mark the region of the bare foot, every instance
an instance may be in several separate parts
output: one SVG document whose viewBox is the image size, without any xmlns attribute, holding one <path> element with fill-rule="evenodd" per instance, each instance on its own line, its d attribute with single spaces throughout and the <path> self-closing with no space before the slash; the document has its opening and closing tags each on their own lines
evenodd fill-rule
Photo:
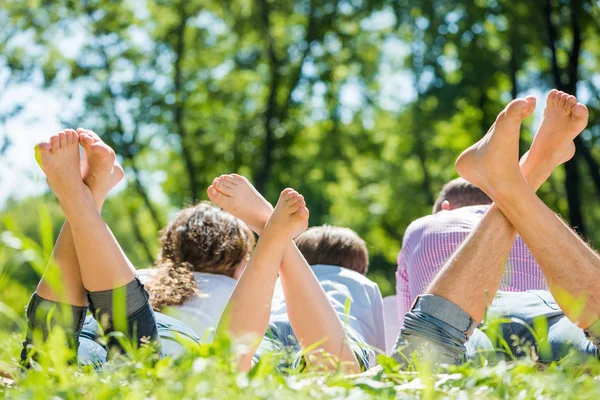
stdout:
<svg viewBox="0 0 600 400">
<path fill-rule="evenodd" d="M 81 167 L 81 174 L 83 181 L 90 189 L 95 201 L 99 200 L 103 201 L 109 191 L 121 181 L 124 175 L 123 169 L 116 161 L 116 156 L 114 150 L 100 139 L 98 135 L 92 131 L 78 128 L 79 138 L 79 142 L 84 150 L 82 154 Z"/>
<path fill-rule="evenodd" d="M 268 231 L 274 236 L 286 241 L 291 240 L 307 229 L 309 217 L 309 211 L 306 206 L 303 196 L 299 194 L 293 189 L 287 188 L 282 192 L 275 208 L 265 227 L 265 237 Z"/>
<path fill-rule="evenodd" d="M 575 147 L 572 140 L 581 133 L 588 123 L 588 111 L 585 105 L 578 103 L 576 97 L 554 89 L 548 94 L 547 102 L 542 123 L 538 131 L 535 136 L 528 156 L 530 160 L 538 163 L 549 162 L 554 167 L 559 165 L 571 159 L 575 152 Z"/>
<path fill-rule="evenodd" d="M 259 235 L 273 212 L 273 207 L 252 185 L 245 177 L 235 174 L 230 175 L 222 175 L 214 180 L 212 185 L 208 188 L 207 192 L 211 201 L 241 220 Z"/>
<path fill-rule="evenodd" d="M 519 163 L 519 141 L 521 124 L 523 119 L 531 115 L 535 107 L 535 97 L 529 97 L 525 99 L 517 99 L 508 104 L 505 109 L 501 112 L 487 134 L 478 142 L 463 152 L 456 161 L 456 168 L 459 175 L 480 188 L 489 195 L 496 188 L 501 188 L 503 183 L 511 179 L 522 179 Z"/>
<path fill-rule="evenodd" d="M 84 191 L 85 186 L 82 181 L 80 174 L 80 165 L 79 140 L 78 133 L 71 129 L 67 129 L 55 135 L 51 136 L 49 140 L 38 144 L 35 148 L 36 160 L 45 174 L 49 185 L 58 198 L 60 202 L 69 198 L 74 191 Z"/>
</svg>

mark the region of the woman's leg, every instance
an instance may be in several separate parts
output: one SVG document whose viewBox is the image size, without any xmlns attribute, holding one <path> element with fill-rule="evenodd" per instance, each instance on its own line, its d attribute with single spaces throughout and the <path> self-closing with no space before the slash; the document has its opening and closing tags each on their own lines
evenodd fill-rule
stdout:
<svg viewBox="0 0 600 400">
<path fill-rule="evenodd" d="M 70 338 L 70 345 L 77 349 L 79 336 L 87 310 L 87 296 L 82 281 L 70 226 L 68 221 L 66 221 L 57 239 L 50 261 L 34 294 L 27 308 L 28 327 L 21 357 L 22 361 L 26 361 L 30 344 L 32 344 L 35 332 L 40 332 L 42 340 L 46 340 L 53 327 L 57 325 L 64 329 Z M 51 147 L 59 148 L 77 144 L 79 140 L 78 135 L 74 130 L 65 130 L 52 137 L 49 143 Z M 94 204 L 99 212 L 105 197 L 98 194 L 94 198 Z M 93 166 L 86 166 L 87 170 L 93 169 Z M 81 163 L 87 165 L 87 158 Z"/>
<path fill-rule="evenodd" d="M 338 357 L 344 364 L 344 370 L 351 373 L 359 371 L 357 359 L 351 348 L 343 325 L 311 268 L 290 238 L 281 261 L 279 272 L 286 303 L 289 320 L 295 335 L 304 349 L 318 343 L 314 353 L 324 352 Z M 209 187 L 208 193 L 211 200 L 246 223 L 253 230 L 260 235 L 272 212 L 272 207 L 245 178 L 238 175 L 227 175 L 215 180 L 214 186 Z M 327 357 L 314 361 L 321 366 L 329 369 L 337 367 L 329 363 Z"/>
<path fill-rule="evenodd" d="M 107 191 L 105 181 L 101 172 L 110 173 L 114 170 L 114 152 L 91 131 L 79 130 L 79 142 L 67 141 L 63 145 L 58 140 L 58 146 L 54 145 L 56 141 L 54 136 L 49 143 L 41 143 L 36 147 L 38 161 L 46 175 L 50 186 L 58 198 L 64 214 L 69 222 L 84 287 L 89 291 L 90 306 L 105 327 L 105 333 L 110 334 L 115 331 L 126 333 L 139 341 L 142 337 L 157 338 L 156 326 L 153 313 L 148 302 L 147 292 L 135 277 L 135 270 L 118 244 L 116 240 L 96 209 L 91 191 L 82 180 L 79 169 L 79 143 L 85 148 L 90 165 L 97 165 L 98 169 L 83 171 L 89 173 L 87 184 L 101 186 Z M 110 335 L 109 345 L 118 346 L 117 335 Z"/>
<path fill-rule="evenodd" d="M 54 246 L 50 262 L 37 288 L 37 294 L 44 299 L 57 302 L 62 302 L 76 306 L 82 307 L 87 305 L 87 293 L 83 283 L 70 224 L 66 220 Z M 109 151 L 105 151 L 100 158 L 97 153 L 90 158 L 84 150 L 81 161 L 81 175 L 84 183 L 89 187 L 96 210 L 100 213 L 107 195 L 111 189 L 119 183 L 123 177 L 124 173 L 120 165 L 115 162 Z M 78 133 L 73 130 L 66 130 L 53 138 L 60 141 L 60 137 L 64 135 L 64 140 L 79 142 Z M 55 271 L 59 271 L 59 276 L 56 276 Z"/>
</svg>

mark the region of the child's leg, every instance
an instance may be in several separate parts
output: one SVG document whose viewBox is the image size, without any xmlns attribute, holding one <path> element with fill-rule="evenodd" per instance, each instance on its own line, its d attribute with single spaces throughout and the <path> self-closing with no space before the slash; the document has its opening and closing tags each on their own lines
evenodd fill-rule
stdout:
<svg viewBox="0 0 600 400">
<path fill-rule="evenodd" d="M 114 311 L 120 312 L 124 320 L 122 326 L 117 326 L 118 330 L 137 334 L 137 338 L 146 337 L 157 338 L 156 327 L 148 301 L 148 295 L 135 276 L 133 268 L 95 207 L 90 189 L 83 183 L 79 170 L 79 142 L 72 143 L 68 140 L 64 146 L 53 146 L 53 138 L 49 143 L 43 143 L 37 146 L 38 161 L 46 174 L 50 186 L 58 198 L 62 209 L 70 224 L 83 284 L 88 291 L 92 310 L 100 313 L 109 328 L 104 332 L 109 333 L 114 330 Z M 103 166 L 104 171 L 113 172 L 114 152 L 90 131 L 80 130 L 80 141 L 87 153 L 89 163 Z M 89 170 L 90 175 L 87 182 L 90 186 L 107 184 L 102 178 L 100 169 Z M 122 294 L 124 308 L 113 310 L 113 297 L 116 292 Z"/>
<path fill-rule="evenodd" d="M 348 372 L 357 372 L 359 368 L 356 358 L 349 345 L 347 336 L 343 325 L 313 272 L 291 239 L 284 252 L 279 271 L 287 307 L 288 315 L 294 334 L 304 348 L 319 343 L 315 351 L 322 351 L 337 356 L 344 364 Z M 215 180 L 215 186 L 210 187 L 208 193 L 211 200 L 243 221 L 257 233 L 261 234 L 264 227 L 272 212 L 272 207 L 252 186 L 246 179 L 238 175 L 228 175 Z M 329 368 L 336 367 L 331 365 L 322 365 Z"/>
<path fill-rule="evenodd" d="M 219 330 L 227 329 L 234 338 L 239 338 L 249 334 L 254 335 L 254 339 L 263 337 L 267 329 L 270 317 L 270 308 L 280 263 L 290 240 L 307 228 L 309 213 L 301 196 L 291 189 L 287 189 L 282 192 L 278 203 L 257 244 L 254 254 L 240 278 L 229 301 L 226 314 L 228 318 L 219 324 Z M 240 369 L 244 371 L 249 370 L 253 356 L 259 346 L 253 345 L 250 350 L 242 355 L 240 361 Z"/>
</svg>

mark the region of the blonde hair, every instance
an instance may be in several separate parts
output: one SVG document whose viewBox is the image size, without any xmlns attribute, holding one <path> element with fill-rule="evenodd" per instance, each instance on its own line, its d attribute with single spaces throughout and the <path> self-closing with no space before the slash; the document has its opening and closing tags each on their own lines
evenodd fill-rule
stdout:
<svg viewBox="0 0 600 400">
<path fill-rule="evenodd" d="M 161 250 L 156 264 L 157 270 L 146 285 L 150 295 L 150 300 L 154 309 L 158 311 L 167 306 L 180 305 L 197 293 L 193 272 L 201 272 L 225 275 L 232 278 L 241 263 L 248 260 L 255 243 L 254 235 L 243 222 L 222 209 L 208 202 L 201 202 L 195 206 L 183 209 L 174 218 L 160 233 Z"/>
</svg>

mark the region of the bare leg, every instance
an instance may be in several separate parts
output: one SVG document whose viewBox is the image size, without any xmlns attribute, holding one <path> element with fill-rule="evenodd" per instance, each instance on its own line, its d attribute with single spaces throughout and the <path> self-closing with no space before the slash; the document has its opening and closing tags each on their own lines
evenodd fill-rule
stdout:
<svg viewBox="0 0 600 400">
<path fill-rule="evenodd" d="M 501 282 L 505 264 L 517 232 L 495 203 L 486 214 L 476 229 L 467 239 L 434 280 L 426 292 L 446 298 L 462 308 L 476 321 L 482 321 L 486 309 L 492 302 Z M 521 161 L 521 170 L 532 188 L 536 190 L 548 178 L 555 167 L 571 158 L 575 152 L 572 140 L 583 128 L 576 132 L 569 128 L 570 110 L 577 102 L 573 96 L 568 102 L 568 111 L 561 105 L 554 102 L 558 92 L 552 91 L 549 96 L 544 120 L 530 151 Z M 484 139 L 468 150 L 484 148 L 498 142 L 508 146 L 518 142 L 521 121 L 533 111 L 533 98 L 514 101 L 500 114 L 496 122 Z M 456 162 L 459 173 L 465 169 L 463 156 Z M 518 157 L 518 153 L 509 155 L 514 158 L 515 164 Z"/>
<path fill-rule="evenodd" d="M 281 194 L 279 201 L 263 233 L 258 242 L 252 257 L 238 281 L 227 307 L 228 320 L 225 327 L 222 320 L 219 326 L 219 331 L 226 329 L 236 339 L 250 334 L 256 338 L 261 338 L 267 330 L 270 317 L 270 308 L 280 263 L 289 241 L 307 228 L 308 224 L 309 213 L 303 198 L 295 191 L 291 189 L 285 189 Z M 252 346 L 250 350 L 242 355 L 240 361 L 240 370 L 247 371 L 250 367 L 253 356 L 258 346 Z"/>
<path fill-rule="evenodd" d="M 293 242 L 286 247 L 279 271 L 291 326 L 301 345 L 305 348 L 319 342 L 318 350 L 337 356 L 351 370 L 357 363 L 355 356 L 346 343 L 347 339 L 343 325 L 324 292 L 316 277 Z M 246 178 L 234 174 L 223 176 L 215 180 L 214 185 L 209 188 L 208 193 L 211 200 L 242 220 L 256 232 L 260 235 L 273 210 L 271 205 L 254 188 Z"/>
<path fill-rule="evenodd" d="M 77 306 L 83 306 L 87 304 L 86 291 L 81 278 L 81 273 L 69 222 L 66 221 L 57 239 L 52 256 L 52 261 L 39 284 L 37 290 L 38 295 L 47 300 L 66 303 Z M 108 192 L 122 179 L 124 174 L 123 170 L 113 159 L 111 166 L 110 154 L 103 149 L 95 149 L 104 153 L 100 158 L 97 153 L 91 158 L 87 156 L 87 151 L 83 151 L 83 157 L 81 161 L 81 175 L 84 182 L 90 188 L 94 204 L 98 212 L 101 212 L 102 206 Z M 47 276 L 48 273 L 52 274 L 51 265 L 55 265 L 60 273 L 61 286 L 53 290 Z M 85 133 L 84 129 L 79 129 L 77 133 L 72 130 L 65 130 L 54 139 L 62 137 L 63 132 L 66 140 L 79 143 L 79 133 Z M 65 292 L 63 297 L 61 290 Z"/>
<path fill-rule="evenodd" d="M 80 175 L 79 142 L 72 143 L 67 141 L 64 147 L 52 137 L 49 143 L 41 143 L 36 148 L 39 163 L 46 175 L 50 186 L 56 195 L 63 211 L 70 224 L 79 263 L 83 285 L 89 291 L 100 291 L 112 289 L 122 286 L 132 281 L 135 276 L 133 268 L 95 207 L 90 189 L 84 183 Z M 99 148 L 109 147 L 88 132 L 81 135 L 81 144 L 85 149 L 90 161 L 100 158 L 102 153 Z M 111 169 L 114 162 L 114 151 L 111 156 Z M 90 182 L 95 180 L 91 177 Z"/>
<path fill-rule="evenodd" d="M 502 211 L 515 227 L 537 260 L 545 275 L 551 291 L 568 318 L 583 328 L 589 328 L 600 316 L 600 293 L 596 282 L 600 269 L 600 257 L 576 234 L 538 198 L 511 161 L 512 156 L 518 151 L 512 144 L 504 146 L 495 143 L 487 147 L 468 149 L 463 158 L 463 168 L 459 172 L 465 178 L 477 185 L 495 200 Z M 587 124 L 588 112 L 584 105 L 580 104 L 570 107 L 573 97 L 558 96 L 552 101 L 568 110 L 568 123 L 564 132 L 574 138 Z M 584 295 L 587 301 L 582 309 L 573 306 L 572 299 Z M 544 152 L 534 153 L 533 148 L 529 156 L 544 157 Z M 480 157 L 484 151 L 494 155 L 487 158 Z M 556 143 L 547 143 L 548 147 L 554 147 Z"/>
</svg>

